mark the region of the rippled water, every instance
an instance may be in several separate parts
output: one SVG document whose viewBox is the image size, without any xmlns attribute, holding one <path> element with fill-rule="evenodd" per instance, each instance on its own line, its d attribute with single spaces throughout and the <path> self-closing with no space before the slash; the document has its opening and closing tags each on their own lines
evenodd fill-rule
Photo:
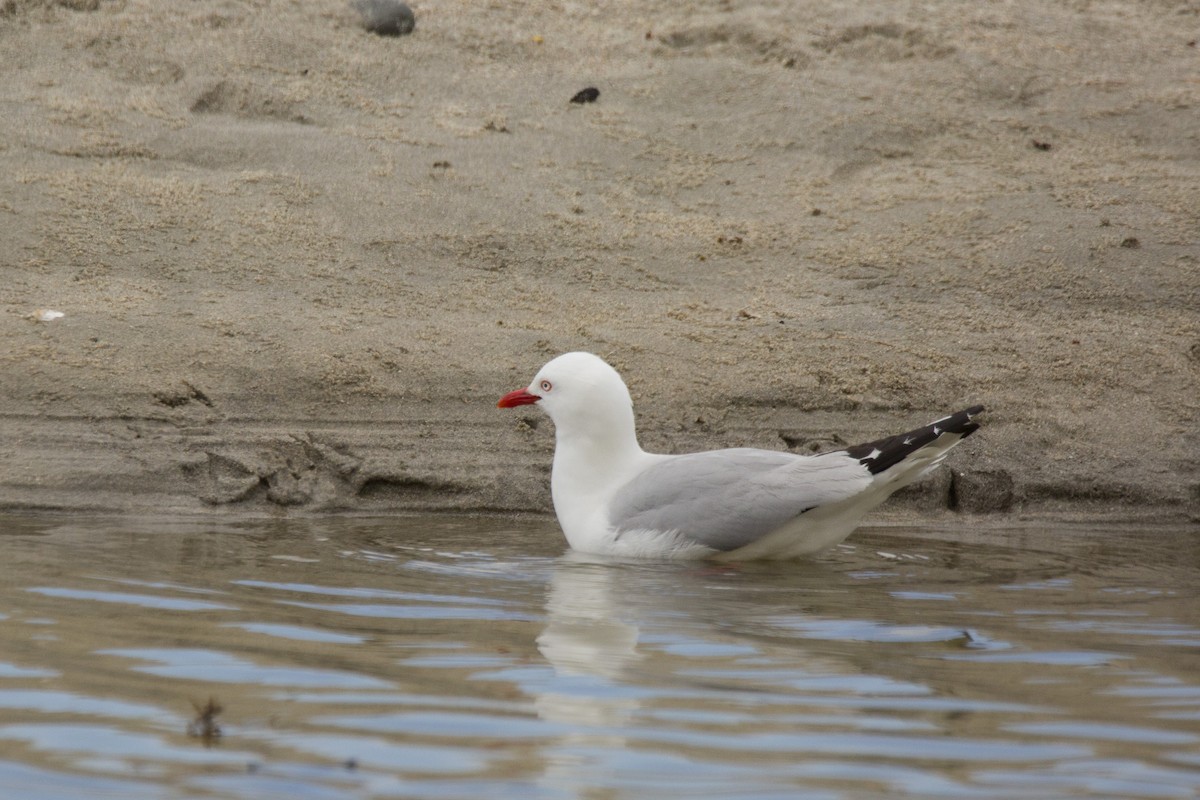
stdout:
<svg viewBox="0 0 1200 800">
<path fill-rule="evenodd" d="M 0 518 L 0 797 L 9 798 L 444 798 L 896 798 L 1187 798 L 1200 792 L 1200 531 L 1175 529 L 865 530 L 817 562 L 736 566 L 598 561 L 567 555 L 550 521 L 445 517 L 241 523 Z"/>
</svg>

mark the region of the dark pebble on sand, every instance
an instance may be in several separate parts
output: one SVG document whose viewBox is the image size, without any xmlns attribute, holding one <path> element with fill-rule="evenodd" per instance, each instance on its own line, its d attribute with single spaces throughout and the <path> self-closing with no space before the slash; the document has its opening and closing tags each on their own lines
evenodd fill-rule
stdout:
<svg viewBox="0 0 1200 800">
<path fill-rule="evenodd" d="M 1012 507 L 1014 500 L 1014 482 L 1012 477 L 1005 469 L 971 471 L 956 471 L 952 472 L 952 506 L 958 510 L 970 513 L 983 513 L 1007 511 Z"/>
<path fill-rule="evenodd" d="M 410 7 L 399 0 L 354 0 L 352 7 L 360 14 L 363 27 L 368 31 L 383 36 L 397 36 L 411 33 L 415 26 L 415 16 Z"/>
<path fill-rule="evenodd" d="M 600 93 L 598 89 L 594 87 L 588 87 L 576 93 L 569 102 L 579 104 L 595 102 L 598 98 Z"/>
</svg>

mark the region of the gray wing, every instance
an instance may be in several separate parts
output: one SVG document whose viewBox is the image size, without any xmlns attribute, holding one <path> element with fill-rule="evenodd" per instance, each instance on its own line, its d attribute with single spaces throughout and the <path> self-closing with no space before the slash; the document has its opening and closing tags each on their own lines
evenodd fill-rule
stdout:
<svg viewBox="0 0 1200 800">
<path fill-rule="evenodd" d="M 721 551 L 729 551 L 750 544 L 807 510 L 851 497 L 870 485 L 872 479 L 867 467 L 844 451 L 812 456 L 753 449 L 728 449 L 669 457 L 647 469 L 619 490 L 610 506 L 610 522 L 619 534 L 635 530 L 677 531 L 688 539 Z"/>
</svg>

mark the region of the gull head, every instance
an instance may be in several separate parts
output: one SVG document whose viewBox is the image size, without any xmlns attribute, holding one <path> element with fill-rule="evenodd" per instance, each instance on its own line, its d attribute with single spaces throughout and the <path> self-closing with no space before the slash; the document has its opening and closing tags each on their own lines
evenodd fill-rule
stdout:
<svg viewBox="0 0 1200 800">
<path fill-rule="evenodd" d="M 552 418 L 559 435 L 575 433 L 612 436 L 626 426 L 631 430 L 633 424 L 632 401 L 625 384 L 616 370 L 596 355 L 584 352 L 571 352 L 559 356 L 544 365 L 527 387 L 510 392 L 499 400 L 498 406 L 505 409 L 535 403 Z"/>
</svg>

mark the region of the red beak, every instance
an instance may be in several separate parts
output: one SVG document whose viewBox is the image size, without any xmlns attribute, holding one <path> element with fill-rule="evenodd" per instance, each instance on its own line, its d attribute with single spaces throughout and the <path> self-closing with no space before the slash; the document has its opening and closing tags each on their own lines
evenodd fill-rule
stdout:
<svg viewBox="0 0 1200 800">
<path fill-rule="evenodd" d="M 503 396 L 497 403 L 497 407 L 502 408 L 510 408 L 518 406 L 536 403 L 542 398 L 523 389 L 519 389 L 511 392 Z"/>
</svg>

